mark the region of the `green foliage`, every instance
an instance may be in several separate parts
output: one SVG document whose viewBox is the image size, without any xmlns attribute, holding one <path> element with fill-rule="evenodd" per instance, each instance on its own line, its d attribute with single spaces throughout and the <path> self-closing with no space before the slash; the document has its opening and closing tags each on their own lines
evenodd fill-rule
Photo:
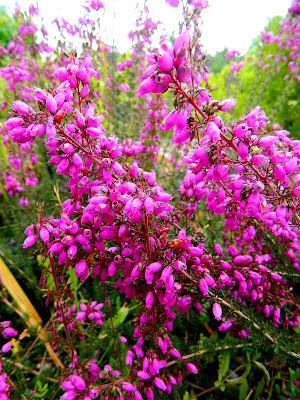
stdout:
<svg viewBox="0 0 300 400">
<path fill-rule="evenodd" d="M 216 52 L 214 56 L 207 55 L 207 61 L 209 69 L 213 74 L 216 74 L 220 72 L 225 66 L 229 64 L 230 60 L 226 59 L 225 56 L 228 50 L 227 48 L 226 48 L 221 51 Z"/>
<path fill-rule="evenodd" d="M 215 386 L 221 388 L 219 389 L 223 391 L 225 390 L 225 386 L 222 383 L 224 378 L 228 371 L 230 362 L 230 355 L 229 353 L 225 353 L 218 357 L 219 361 L 218 375 L 218 379 L 214 382 Z"/>
<path fill-rule="evenodd" d="M 253 44 L 244 58 L 247 63 L 237 74 L 230 73 L 230 65 L 225 65 L 220 71 L 216 71 L 210 80 L 214 95 L 218 99 L 229 98 L 227 97 L 236 98 L 238 102 L 231 115 L 234 119 L 238 119 L 250 111 L 257 105 L 261 106 L 274 123 L 279 123 L 285 129 L 289 130 L 297 138 L 300 134 L 300 118 L 299 109 L 300 87 L 299 83 L 296 79 L 292 78 L 285 79 L 290 73 L 287 62 L 281 61 L 275 66 L 274 60 L 279 53 L 282 56 L 286 55 L 286 50 L 278 48 L 276 44 L 268 44 L 264 43 L 258 38 Z M 279 32 L 281 17 L 273 17 L 266 28 L 275 34 Z M 263 61 L 270 66 L 267 68 L 261 68 L 259 63 Z"/>
<path fill-rule="evenodd" d="M 7 45 L 16 31 L 18 25 L 16 20 L 9 16 L 5 7 L 4 6 L 0 6 L 0 28 L 1 26 L 0 33 L 0 45 L 5 46 Z"/>
</svg>

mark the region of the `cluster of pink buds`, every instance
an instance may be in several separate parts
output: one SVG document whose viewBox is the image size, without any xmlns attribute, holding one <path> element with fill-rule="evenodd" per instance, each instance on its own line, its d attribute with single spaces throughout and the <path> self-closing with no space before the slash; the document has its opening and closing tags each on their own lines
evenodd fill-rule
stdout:
<svg viewBox="0 0 300 400">
<path fill-rule="evenodd" d="M 300 1 L 298 0 L 294 0 L 290 8 L 289 7 L 289 12 L 292 14 L 299 14 L 300 12 Z"/>
<path fill-rule="evenodd" d="M 10 398 L 10 393 L 11 387 L 8 381 L 8 376 L 3 370 L 2 362 L 0 359 L 0 399 L 3 400 L 9 400 Z"/>
<path fill-rule="evenodd" d="M 29 201 L 27 196 L 29 188 L 37 185 L 39 181 L 35 171 L 36 166 L 39 161 L 39 157 L 38 156 L 32 147 L 31 143 L 23 143 L 19 145 L 12 142 L 10 135 L 4 132 L 3 142 L 7 149 L 8 153 L 8 162 L 7 171 L 4 172 L 4 186 L 9 196 L 15 196 L 20 198 L 19 203 L 22 206 L 29 206 Z M 15 106 L 17 107 L 18 102 L 17 101 Z M 12 121 L 12 126 L 15 124 Z"/>
<path fill-rule="evenodd" d="M 201 10 L 207 8 L 209 4 L 208 5 L 208 0 L 188 0 L 188 4 L 194 7 L 199 10 Z M 166 1 L 170 6 L 174 7 L 178 7 L 179 4 L 179 0 L 166 0 Z"/>
<path fill-rule="evenodd" d="M 101 310 L 104 306 L 104 304 L 98 303 L 95 301 L 93 301 L 89 304 L 82 303 L 79 305 L 80 311 L 73 310 L 71 306 L 71 311 L 74 311 L 76 320 L 78 321 L 85 322 L 85 321 L 89 322 L 93 322 L 97 325 L 103 325 L 103 319 L 105 315 Z"/>
<path fill-rule="evenodd" d="M 270 54 L 269 53 L 270 59 L 273 59 L 272 63 L 268 60 L 263 60 L 257 64 L 258 66 L 267 69 L 274 66 L 279 73 L 280 69 L 280 61 L 284 65 L 288 65 L 288 73 L 284 77 L 285 80 L 293 78 L 299 81 L 300 79 L 299 71 L 300 73 L 299 61 L 300 57 L 299 44 L 300 44 L 299 40 L 300 22 L 299 18 L 300 2 L 295 0 L 289 10 L 289 13 L 285 19 L 281 22 L 279 34 L 275 35 L 271 32 L 262 32 L 261 36 L 264 43 L 275 45 L 277 49 Z"/>
<path fill-rule="evenodd" d="M 240 52 L 237 50 L 234 49 L 232 50 L 227 51 L 227 53 L 225 55 L 226 58 L 228 59 L 240 56 Z"/>
<path fill-rule="evenodd" d="M 189 33 L 185 30 L 176 40 L 174 44 L 173 49 L 169 49 L 167 45 L 161 45 L 161 52 L 150 55 L 148 59 L 150 66 L 144 73 L 142 77 L 143 81 L 136 94 L 140 96 L 149 93 L 162 93 L 168 90 L 173 79 L 173 70 L 175 70 L 176 79 L 180 82 L 184 82 L 189 81 L 191 75 L 191 71 L 187 64 L 189 44 L 190 44 Z"/>
<path fill-rule="evenodd" d="M 62 383 L 62 387 L 65 392 L 61 397 L 61 400 L 73 400 L 77 399 L 88 400 L 97 399 L 99 392 L 96 388 L 87 389 L 87 385 L 85 381 L 81 376 L 76 374 L 72 374 L 65 379 Z"/>
<path fill-rule="evenodd" d="M 117 68 L 119 71 L 123 71 L 127 68 L 128 68 L 132 67 L 133 63 L 133 61 L 129 59 L 127 60 L 125 60 L 117 64 Z"/>
<path fill-rule="evenodd" d="M 0 333 L 5 340 L 9 339 L 10 340 L 4 344 L 3 344 L 1 349 L 3 353 L 9 352 L 10 351 L 12 346 L 12 340 L 11 342 L 10 338 L 16 337 L 18 334 L 18 333 L 11 325 L 11 321 L 1 321 L 0 324 Z"/>
<path fill-rule="evenodd" d="M 233 73 L 238 73 L 247 63 L 246 61 L 242 61 L 238 63 L 235 63 L 235 62 L 231 64 L 230 72 Z"/>
</svg>

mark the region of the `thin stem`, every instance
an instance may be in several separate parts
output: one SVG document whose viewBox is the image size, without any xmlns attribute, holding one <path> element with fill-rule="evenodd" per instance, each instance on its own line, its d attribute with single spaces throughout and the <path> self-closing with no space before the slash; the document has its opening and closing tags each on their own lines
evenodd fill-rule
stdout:
<svg viewBox="0 0 300 400">
<path fill-rule="evenodd" d="M 209 294 L 215 298 L 218 302 L 227 307 L 236 314 L 240 316 L 242 318 L 248 321 L 250 321 L 252 326 L 257 330 L 261 332 L 263 336 L 264 336 L 272 343 L 276 345 L 277 345 L 277 340 L 274 338 L 267 332 L 255 322 L 251 320 L 248 316 L 241 311 L 237 309 L 221 297 L 209 292 Z M 296 353 L 292 351 L 281 348 L 285 353 L 290 355 L 295 358 L 300 359 L 300 354 Z"/>
<path fill-rule="evenodd" d="M 71 356 L 72 360 L 73 360 L 75 352 L 74 346 L 73 346 L 69 329 L 64 311 L 63 301 L 60 294 L 60 289 L 57 276 L 57 273 L 54 261 L 50 253 L 48 252 L 49 261 L 50 261 L 51 270 L 54 281 L 54 283 L 56 291 L 56 299 L 59 312 L 60 315 L 63 321 L 64 329 L 68 345 L 69 345 L 71 352 Z"/>
<path fill-rule="evenodd" d="M 200 356 L 212 350 L 209 349 L 204 349 L 197 351 L 183 356 L 179 359 L 175 360 L 173 360 L 167 363 L 164 368 L 167 368 L 173 365 L 189 359 L 192 358 Z M 253 345 L 253 343 L 248 343 L 246 344 L 239 344 L 232 346 L 227 345 L 223 346 L 219 346 L 214 349 L 216 351 L 228 350 L 232 349 L 248 347 Z"/>
</svg>

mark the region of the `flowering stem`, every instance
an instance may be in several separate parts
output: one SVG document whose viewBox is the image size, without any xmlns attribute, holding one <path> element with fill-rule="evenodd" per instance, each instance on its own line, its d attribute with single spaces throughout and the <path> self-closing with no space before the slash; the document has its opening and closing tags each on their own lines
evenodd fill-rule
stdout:
<svg viewBox="0 0 300 400">
<path fill-rule="evenodd" d="M 240 316 L 242 318 L 246 320 L 251 322 L 252 326 L 257 330 L 261 332 L 269 341 L 276 345 L 277 344 L 277 340 L 271 336 L 268 332 L 264 331 L 262 327 L 260 327 L 257 323 L 253 321 L 245 314 L 242 311 L 238 310 L 233 306 L 225 300 L 219 296 L 214 294 L 211 292 L 209 292 L 210 295 L 214 297 L 217 301 L 228 308 L 236 314 Z M 300 359 L 300 354 L 281 348 L 284 352 L 298 359 Z"/>
<path fill-rule="evenodd" d="M 186 99 L 194 108 L 206 121 L 210 119 L 209 118 L 201 109 L 196 103 L 193 97 L 189 96 L 189 95 L 184 89 L 180 83 L 175 78 L 171 72 L 170 75 L 173 83 L 175 84 L 177 88 L 182 94 Z M 271 191 L 279 197 L 281 197 L 280 193 L 278 193 L 277 189 L 273 187 L 273 185 L 264 177 L 262 175 L 257 169 L 254 165 L 249 162 L 247 164 L 250 169 L 254 172 L 257 177 L 271 189 Z M 231 139 L 227 138 L 225 134 L 221 132 L 220 135 L 221 138 L 228 143 L 229 146 L 237 153 L 238 153 L 237 147 L 236 146 Z M 300 217 L 297 212 L 295 204 L 293 202 L 293 209 L 295 217 L 298 223 L 300 223 Z"/>
<path fill-rule="evenodd" d="M 201 109 L 196 103 L 193 97 L 192 97 L 186 92 L 178 81 L 173 75 L 171 72 L 170 75 L 172 81 L 176 86 L 177 88 L 191 105 L 196 109 L 203 118 L 203 119 L 208 120 L 209 118 Z"/>
</svg>

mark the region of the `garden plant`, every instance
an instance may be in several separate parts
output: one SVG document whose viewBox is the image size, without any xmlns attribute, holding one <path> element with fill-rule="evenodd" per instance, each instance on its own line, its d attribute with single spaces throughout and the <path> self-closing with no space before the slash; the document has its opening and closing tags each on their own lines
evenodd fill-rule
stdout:
<svg viewBox="0 0 300 400">
<path fill-rule="evenodd" d="M 1 292 L 0 315 L 0 400 L 17 399 L 79 400 L 104 399 L 150 400 L 155 399 L 300 399 L 300 307 L 299 302 L 300 272 L 300 139 L 299 101 L 300 65 L 300 1 L 293 1 L 284 19 L 274 18 L 243 58 L 232 48 L 212 58 L 203 53 L 200 17 L 209 5 L 206 0 L 167 0 L 163 6 L 183 9 L 178 34 L 156 38 L 160 22 L 151 20 L 147 2 L 140 6 L 140 15 L 135 28 L 128 34 L 133 48 L 125 54 L 105 43 L 98 33 L 109 1 L 89 0 L 82 4 L 82 15 L 74 25 L 63 18 L 56 18 L 56 46 L 52 45 L 35 4 L 25 10 L 18 8 L 13 16 L 0 9 L 0 162 L 0 276 Z"/>
</svg>

